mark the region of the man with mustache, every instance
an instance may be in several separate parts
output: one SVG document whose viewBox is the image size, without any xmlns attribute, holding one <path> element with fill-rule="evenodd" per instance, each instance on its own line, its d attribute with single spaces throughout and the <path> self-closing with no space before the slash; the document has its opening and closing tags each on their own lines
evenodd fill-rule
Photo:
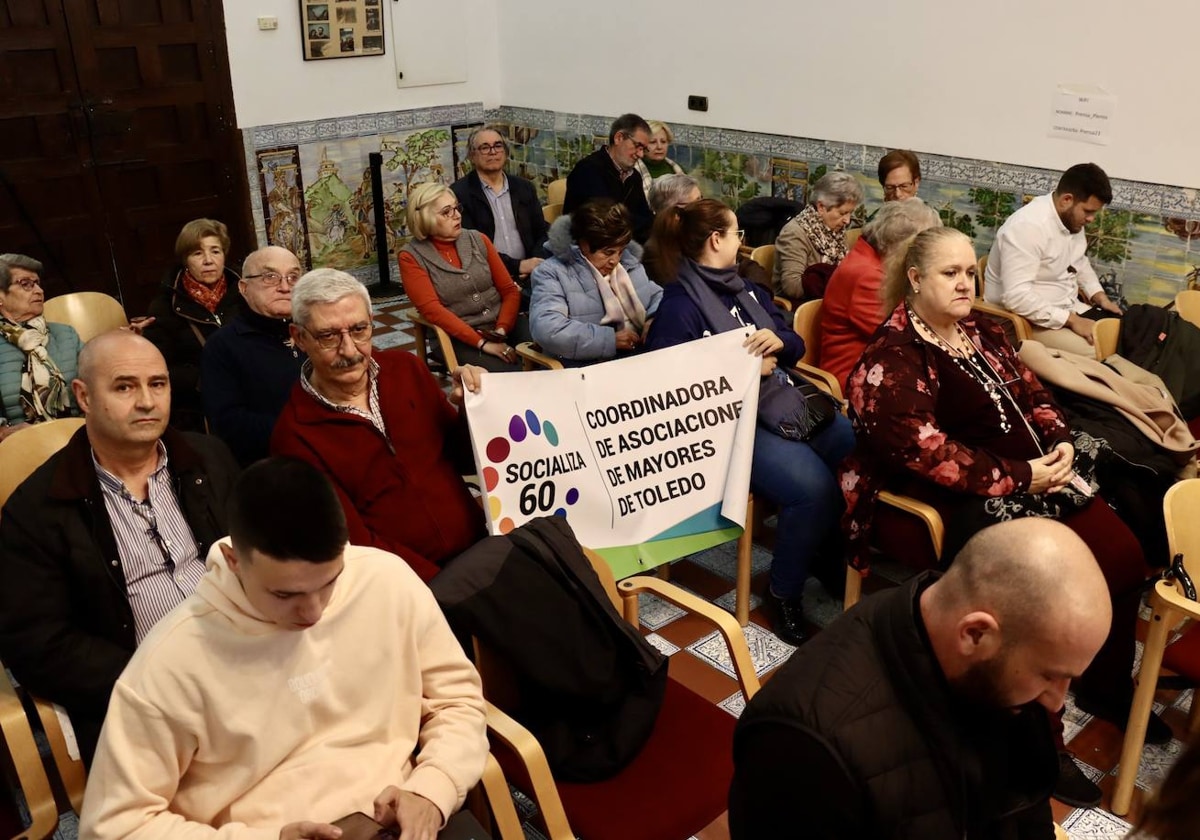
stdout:
<svg viewBox="0 0 1200 840">
<path fill-rule="evenodd" d="M 217 438 L 168 428 L 171 391 L 166 361 L 153 343 L 124 329 L 99 335 L 86 344 L 78 356 L 78 377 L 70 384 L 87 425 L 11 494 L 0 516 L 0 657 L 29 691 L 67 707 L 85 763 L 90 763 L 115 681 L 150 628 L 191 593 L 203 575 L 208 547 L 226 533 L 226 500 L 239 471 L 229 451 Z"/>
<path fill-rule="evenodd" d="M 454 388 L 449 401 L 432 375 L 414 355 L 401 349 L 373 352 L 370 298 L 366 289 L 353 275 L 323 267 L 301 277 L 292 293 L 292 339 L 308 358 L 272 433 L 270 452 L 308 461 L 330 477 L 343 504 L 352 544 L 377 547 L 403 557 L 425 582 L 433 578 L 441 566 L 485 535 L 483 512 L 460 477 L 476 471 L 464 412 L 459 412 L 464 388 L 477 391 L 483 369 L 466 364 L 453 371 Z"/>
</svg>

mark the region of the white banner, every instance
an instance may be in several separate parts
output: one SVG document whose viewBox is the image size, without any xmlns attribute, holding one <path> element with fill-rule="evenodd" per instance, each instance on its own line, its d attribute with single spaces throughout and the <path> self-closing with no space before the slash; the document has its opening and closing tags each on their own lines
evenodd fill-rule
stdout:
<svg viewBox="0 0 1200 840">
<path fill-rule="evenodd" d="M 486 374 L 479 393 L 466 395 L 465 403 L 492 534 L 503 534 L 535 517 L 551 514 L 566 516 L 581 543 L 594 549 L 633 546 L 655 540 L 683 538 L 718 527 L 744 524 L 758 395 L 760 361 L 742 346 L 748 331 L 738 330 L 650 353 L 576 369 Z"/>
</svg>

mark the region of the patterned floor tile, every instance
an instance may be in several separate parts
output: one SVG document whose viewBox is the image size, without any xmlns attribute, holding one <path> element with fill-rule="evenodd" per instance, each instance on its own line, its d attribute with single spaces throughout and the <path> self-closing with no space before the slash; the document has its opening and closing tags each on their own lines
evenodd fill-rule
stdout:
<svg viewBox="0 0 1200 840">
<path fill-rule="evenodd" d="M 735 580 L 737 563 L 736 548 L 736 543 L 730 542 L 690 556 L 689 560 L 711 572 L 728 580 Z M 769 570 L 771 562 L 771 555 L 764 549 L 755 545 L 752 553 L 751 570 L 752 577 Z"/>
<path fill-rule="evenodd" d="M 743 628 L 756 674 L 760 676 L 785 662 L 796 649 L 757 624 L 752 622 Z M 736 672 L 733 667 L 728 648 L 719 633 L 715 631 L 687 646 L 687 651 L 724 673 L 731 678 L 736 679 Z"/>
<path fill-rule="evenodd" d="M 1138 770 L 1136 786 L 1144 790 L 1150 790 L 1159 786 L 1182 751 L 1184 744 L 1177 739 L 1173 739 L 1165 745 L 1152 745 L 1148 744 L 1144 746 Z M 1113 772 L 1118 775 L 1121 767 L 1117 765 Z"/>
<path fill-rule="evenodd" d="M 406 347 L 414 345 L 414 338 L 406 332 L 397 331 L 380 335 L 375 335 L 372 339 L 372 344 L 375 348 L 380 350 L 398 347 Z"/>
<path fill-rule="evenodd" d="M 669 657 L 678 652 L 681 648 L 656 633 L 649 633 L 644 638 L 664 655 Z"/>
<path fill-rule="evenodd" d="M 802 601 L 805 618 L 810 622 L 824 628 L 843 613 L 843 601 L 833 598 L 815 578 L 810 578 L 806 583 Z"/>
<path fill-rule="evenodd" d="M 59 815 L 59 821 L 58 826 L 54 834 L 54 840 L 78 840 L 79 826 L 78 816 L 72 811 Z"/>
<path fill-rule="evenodd" d="M 685 615 L 686 611 L 649 593 L 641 593 L 638 597 L 639 623 L 651 631 L 656 630 Z"/>
<path fill-rule="evenodd" d="M 1072 840 L 1120 840 L 1125 837 L 1131 828 L 1130 824 L 1108 812 L 1098 809 L 1077 809 L 1061 824 Z"/>
<path fill-rule="evenodd" d="M 739 718 L 746 706 L 745 696 L 739 691 L 716 704 L 721 708 L 736 718 Z"/>
<path fill-rule="evenodd" d="M 736 588 L 713 600 L 713 603 L 731 613 L 734 613 L 736 602 Z M 762 603 L 762 598 L 751 591 L 749 601 L 749 609 L 754 610 L 760 607 Z"/>
<path fill-rule="evenodd" d="M 1190 689 L 1181 692 L 1173 704 L 1174 708 L 1179 709 L 1185 713 L 1190 714 L 1194 693 L 1194 689 Z"/>
<path fill-rule="evenodd" d="M 1075 706 L 1073 696 L 1068 694 L 1066 706 L 1063 716 L 1064 731 L 1063 736 L 1064 743 L 1068 743 L 1093 720 L 1093 716 L 1080 710 Z"/>
</svg>

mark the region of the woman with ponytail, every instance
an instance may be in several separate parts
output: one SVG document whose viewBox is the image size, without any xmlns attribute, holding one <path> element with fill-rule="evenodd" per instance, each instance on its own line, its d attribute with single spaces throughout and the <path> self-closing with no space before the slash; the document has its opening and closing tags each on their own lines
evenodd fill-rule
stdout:
<svg viewBox="0 0 1200 840">
<path fill-rule="evenodd" d="M 787 371 L 805 352 L 803 340 L 791 329 L 766 292 L 738 275 L 736 265 L 741 236 L 734 213 L 720 201 L 703 199 L 657 215 L 653 235 L 657 244 L 649 271 L 665 283 L 664 294 L 647 339 L 647 348 L 653 350 L 736 329 L 753 328 L 744 345 L 748 352 L 760 357 L 763 382 L 760 397 L 796 384 Z M 756 429 L 751 472 L 752 491 L 780 506 L 767 603 L 777 636 L 794 645 L 806 638 L 801 598 L 809 571 L 818 560 L 835 561 L 840 576 L 842 555 L 838 525 L 843 503 L 836 479 L 836 466 L 855 444 L 847 419 L 834 411 L 831 420 L 803 440 L 787 437 L 762 424 Z"/>
</svg>

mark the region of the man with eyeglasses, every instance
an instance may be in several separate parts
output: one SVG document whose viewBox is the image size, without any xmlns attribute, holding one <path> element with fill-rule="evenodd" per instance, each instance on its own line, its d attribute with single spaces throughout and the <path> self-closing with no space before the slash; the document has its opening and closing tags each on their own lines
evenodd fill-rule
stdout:
<svg viewBox="0 0 1200 840">
<path fill-rule="evenodd" d="M 210 432 L 225 440 L 243 467 L 267 455 L 271 430 L 297 379 L 305 357 L 291 338 L 292 291 L 302 272 L 298 258 L 284 247 L 268 246 L 251 253 L 244 262 L 239 288 L 247 306 L 211 337 L 203 347 L 200 388 Z"/>
<path fill-rule="evenodd" d="M 455 387 L 449 401 L 416 355 L 400 349 L 372 352 L 370 299 L 367 290 L 354 276 L 324 267 L 305 274 L 293 291 L 292 337 L 308 358 L 270 439 L 271 455 L 286 455 L 309 462 L 331 478 L 344 508 L 352 544 L 377 547 L 402 557 L 424 581 L 433 578 L 443 564 L 485 536 L 484 515 L 460 476 L 476 472 L 465 416 L 454 408 L 461 404 L 463 389 L 478 390 L 482 368 L 465 364 L 452 372 Z"/>
<path fill-rule="evenodd" d="M 511 276 L 528 291 L 528 278 L 533 269 L 542 262 L 548 227 L 533 184 L 525 179 L 505 172 L 508 155 L 507 145 L 500 133 L 490 126 L 477 129 L 470 134 L 467 142 L 469 159 L 473 166 L 473 170 L 450 186 L 462 207 L 462 224 L 464 228 L 481 232 L 493 242 Z"/>
<path fill-rule="evenodd" d="M 648 123 L 638 115 L 630 113 L 620 116 L 611 125 L 608 144 L 579 161 L 568 176 L 563 213 L 568 214 L 587 200 L 599 197 L 607 197 L 624 204 L 632 215 L 634 240 L 644 243 L 649 237 L 653 216 L 649 207 L 642 180 L 634 166 L 647 152 L 651 134 Z"/>
<path fill-rule="evenodd" d="M 128 331 L 118 329 L 93 338 L 78 355 L 78 377 L 70 384 L 85 418 L 85 427 L 15 490 L 0 515 L 0 658 L 31 692 L 67 707 L 84 762 L 90 763 L 114 683 L 150 628 L 189 595 L 204 574 L 206 552 L 227 530 L 225 502 L 239 470 L 227 448 L 214 437 L 169 428 L 171 390 L 165 360 L 154 344 Z"/>
</svg>

